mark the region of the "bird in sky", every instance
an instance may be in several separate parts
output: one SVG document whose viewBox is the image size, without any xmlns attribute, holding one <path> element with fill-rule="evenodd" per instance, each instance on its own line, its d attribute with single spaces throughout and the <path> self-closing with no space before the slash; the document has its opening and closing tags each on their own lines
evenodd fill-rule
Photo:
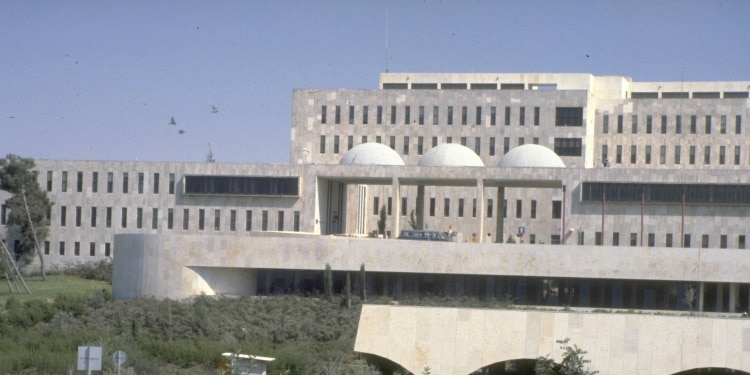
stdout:
<svg viewBox="0 0 750 375">
<path fill-rule="evenodd" d="M 174 118 L 175 117 L 171 117 L 171 122 L 170 120 L 169 125 L 176 125 L 176 122 Z"/>
<path fill-rule="evenodd" d="M 180 129 L 178 132 L 178 134 L 184 134 L 185 132 L 185 130 Z"/>
<path fill-rule="evenodd" d="M 213 105 L 212 104 L 212 109 L 211 113 L 217 113 L 219 112 L 217 107 Z"/>
</svg>

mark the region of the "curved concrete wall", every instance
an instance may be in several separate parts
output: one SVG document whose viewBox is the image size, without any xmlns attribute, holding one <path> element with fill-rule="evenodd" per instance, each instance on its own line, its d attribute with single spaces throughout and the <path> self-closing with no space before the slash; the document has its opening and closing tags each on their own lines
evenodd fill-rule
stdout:
<svg viewBox="0 0 750 375">
<path fill-rule="evenodd" d="M 632 314 L 612 314 L 419 307 L 384 306 L 365 305 L 362 310 L 354 351 L 373 354 L 392 360 L 413 373 L 421 373 L 425 367 L 430 367 L 432 373 L 464 375 L 491 364 L 516 359 L 532 359 L 549 354 L 558 364 L 563 357 L 556 340 L 570 338 L 570 342 L 589 352 L 584 356 L 591 360 L 589 368 L 609 375 L 654 374 L 672 374 L 689 369 L 709 367 L 750 371 L 750 319 Z"/>
</svg>

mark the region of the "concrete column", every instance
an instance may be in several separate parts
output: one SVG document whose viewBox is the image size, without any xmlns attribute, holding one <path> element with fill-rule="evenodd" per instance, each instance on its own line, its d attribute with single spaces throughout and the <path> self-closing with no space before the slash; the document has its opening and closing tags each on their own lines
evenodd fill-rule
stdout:
<svg viewBox="0 0 750 375">
<path fill-rule="evenodd" d="M 424 209 L 425 189 L 425 185 L 417 185 L 417 198 L 415 210 L 416 222 L 416 229 L 420 230 L 424 230 Z"/>
<path fill-rule="evenodd" d="M 716 290 L 716 302 L 714 307 L 714 311 L 717 312 L 721 312 L 723 308 L 723 284 L 721 283 L 717 283 Z"/>
<path fill-rule="evenodd" d="M 400 202 L 401 199 L 400 194 L 400 185 L 398 177 L 393 177 L 392 185 L 394 205 L 392 214 L 393 218 L 393 227 L 391 235 L 391 238 L 397 238 L 400 234 L 400 213 L 401 215 Z"/>
<path fill-rule="evenodd" d="M 729 313 L 733 313 L 737 312 L 736 306 L 738 298 L 739 292 L 738 284 L 734 283 L 730 283 L 729 288 Z"/>
<path fill-rule="evenodd" d="M 697 311 L 699 312 L 703 312 L 704 310 L 704 300 L 705 288 L 705 284 L 704 282 L 700 282 L 698 289 L 698 294 L 697 298 L 698 302 L 698 306 Z"/>
<path fill-rule="evenodd" d="M 399 274 L 397 276 L 396 284 L 394 288 L 394 295 L 396 300 L 400 300 L 403 290 L 403 275 Z"/>
<path fill-rule="evenodd" d="M 503 186 L 498 186 L 497 190 L 498 214 L 496 219 L 495 238 L 496 243 L 504 243 L 504 221 L 503 212 L 501 212 L 503 208 L 503 203 L 505 199 L 505 189 Z"/>
<path fill-rule="evenodd" d="M 477 234 L 479 243 L 483 243 L 483 237 L 485 236 L 484 229 L 485 212 L 484 191 L 484 186 L 483 181 L 480 177 L 477 181 L 478 196 L 479 214 L 479 222 Z"/>
<path fill-rule="evenodd" d="M 495 285 L 495 277 L 493 276 L 486 276 L 485 279 L 485 297 L 488 298 L 492 298 L 494 297 Z"/>
<path fill-rule="evenodd" d="M 300 287 L 301 277 L 300 272 L 295 270 L 294 273 L 293 289 L 294 293 L 299 293 L 300 291 Z"/>
</svg>

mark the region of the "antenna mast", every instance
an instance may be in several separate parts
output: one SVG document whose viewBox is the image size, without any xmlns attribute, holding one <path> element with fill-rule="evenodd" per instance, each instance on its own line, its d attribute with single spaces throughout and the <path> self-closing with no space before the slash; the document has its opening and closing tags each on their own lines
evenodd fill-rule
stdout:
<svg viewBox="0 0 750 375">
<path fill-rule="evenodd" d="M 385 72 L 388 73 L 388 40 L 389 34 L 388 36 L 389 22 L 389 11 L 387 6 L 386 9 L 386 15 L 385 36 Z"/>
</svg>

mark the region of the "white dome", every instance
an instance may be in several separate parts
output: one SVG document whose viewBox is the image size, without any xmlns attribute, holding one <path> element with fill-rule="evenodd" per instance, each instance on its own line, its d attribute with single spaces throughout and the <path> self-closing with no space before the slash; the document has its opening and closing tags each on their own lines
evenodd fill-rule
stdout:
<svg viewBox="0 0 750 375">
<path fill-rule="evenodd" d="M 404 165 L 404 162 L 397 152 L 385 145 L 373 142 L 369 142 L 358 145 L 354 147 L 345 154 L 340 161 L 340 165 Z"/>
<path fill-rule="evenodd" d="M 553 151 L 543 146 L 534 144 L 526 144 L 512 149 L 502 157 L 497 167 L 535 167 L 558 168 L 564 168 L 565 165 L 561 158 Z"/>
<path fill-rule="evenodd" d="M 418 166 L 467 166 L 472 167 L 476 166 L 483 167 L 484 164 L 479 156 L 472 150 L 467 147 L 458 144 L 446 143 L 431 149 L 422 156 L 418 162 Z"/>
</svg>

